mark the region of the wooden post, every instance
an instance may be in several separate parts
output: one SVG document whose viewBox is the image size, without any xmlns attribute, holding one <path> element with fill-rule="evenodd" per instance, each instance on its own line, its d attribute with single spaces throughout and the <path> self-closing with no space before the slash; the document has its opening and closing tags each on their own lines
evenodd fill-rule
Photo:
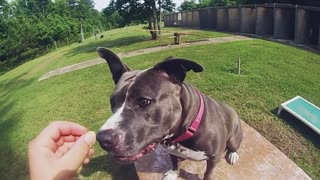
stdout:
<svg viewBox="0 0 320 180">
<path fill-rule="evenodd" d="M 241 73 L 241 67 L 240 69 L 241 64 L 240 66 L 241 62 L 240 64 L 240 58 L 239 56 L 237 63 L 237 70 L 239 77 Z"/>
<path fill-rule="evenodd" d="M 80 29 L 81 33 L 80 31 L 81 39 L 81 43 L 85 42 L 83 30 L 82 24 L 82 20 L 81 23 L 81 31 Z"/>
<path fill-rule="evenodd" d="M 57 45 L 56 41 L 54 41 L 55 48 L 57 51 Z"/>
<path fill-rule="evenodd" d="M 180 33 L 174 33 L 174 45 L 179 45 L 180 43 Z"/>
<path fill-rule="evenodd" d="M 66 40 L 67 38 L 67 43 L 69 46 L 69 38 L 67 36 Z"/>
</svg>

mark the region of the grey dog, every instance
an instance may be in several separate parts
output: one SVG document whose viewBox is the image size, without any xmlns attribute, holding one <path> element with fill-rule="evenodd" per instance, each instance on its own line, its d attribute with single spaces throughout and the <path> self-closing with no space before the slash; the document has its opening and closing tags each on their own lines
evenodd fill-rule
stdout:
<svg viewBox="0 0 320 180">
<path fill-rule="evenodd" d="M 168 152 L 172 154 L 173 169 L 166 173 L 164 179 L 175 179 L 178 177 L 177 172 L 178 167 L 177 162 L 177 157 L 180 157 L 193 160 L 206 160 L 208 166 L 203 179 L 210 179 L 214 168 L 223 155 L 227 150 L 227 159 L 232 164 L 236 163 L 239 157 L 237 151 L 242 141 L 242 131 L 239 117 L 233 108 L 221 102 L 216 101 L 198 91 L 195 87 L 184 82 L 187 72 L 191 70 L 195 72 L 199 72 L 203 71 L 203 67 L 195 62 L 189 60 L 171 57 L 161 62 L 150 68 L 143 70 L 132 70 L 125 64 L 120 59 L 116 54 L 105 48 L 97 48 L 99 55 L 107 61 L 115 84 L 116 85 L 110 99 L 111 107 L 113 114 L 101 128 L 97 134 L 97 139 L 101 147 L 112 154 L 119 160 L 125 162 L 134 162 L 153 150 L 160 144 L 164 144 Z M 192 134 L 187 139 L 183 138 L 177 141 L 175 141 L 186 133 Z M 193 126 L 195 119 L 199 120 L 195 129 L 191 130 Z"/>
</svg>

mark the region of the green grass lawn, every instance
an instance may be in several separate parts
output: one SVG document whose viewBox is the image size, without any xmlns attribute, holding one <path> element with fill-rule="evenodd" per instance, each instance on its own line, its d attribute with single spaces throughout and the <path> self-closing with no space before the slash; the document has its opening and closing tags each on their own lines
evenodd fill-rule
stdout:
<svg viewBox="0 0 320 180">
<path fill-rule="evenodd" d="M 231 36 L 231 34 L 202 30 L 193 30 L 181 28 L 162 28 L 162 34 L 158 40 L 154 41 L 150 39 L 150 33 L 141 26 L 131 26 L 126 29 L 122 28 L 109 31 L 103 32 L 104 38 L 95 40 L 93 36 L 84 43 L 80 44 L 74 44 L 70 47 L 62 48 L 57 51 L 60 53 L 54 53 L 60 58 L 53 58 L 49 69 L 52 70 L 69 65 L 91 59 L 97 57 L 95 51 L 97 47 L 101 46 L 110 48 L 116 52 L 125 52 L 145 48 L 151 47 L 168 45 L 173 43 L 173 32 L 179 32 L 184 33 L 181 37 L 181 43 L 193 41 L 202 40 L 209 38 L 222 37 Z"/>
<path fill-rule="evenodd" d="M 297 95 L 301 95 L 320 107 L 320 70 L 320 56 L 316 54 L 288 46 L 262 40 L 251 40 L 176 49 L 123 59 L 132 69 L 143 69 L 151 66 L 169 56 L 176 56 L 191 59 L 205 66 L 205 71 L 201 73 L 188 73 L 187 81 L 195 85 L 204 93 L 218 100 L 225 101 L 238 111 L 242 119 L 252 126 L 295 162 L 314 179 L 320 179 L 320 145 L 319 136 L 310 129 L 285 112 L 280 119 L 275 113 L 279 104 Z M 149 34 L 142 31 L 136 31 L 137 35 L 132 36 L 137 38 L 132 44 L 123 39 L 131 40 L 130 36 L 122 39 L 119 34 L 123 34 L 124 29 L 105 32 L 105 38 L 96 41 L 92 39 L 84 44 L 76 44 L 63 48 L 27 63 L 5 74 L 0 77 L 0 172 L 3 179 L 28 179 L 27 158 L 27 143 L 36 135 L 50 122 L 54 120 L 71 120 L 79 123 L 96 132 L 104 122 L 111 114 L 109 98 L 114 86 L 107 64 L 102 64 L 58 76 L 40 82 L 36 80 L 49 70 L 66 65 L 98 57 L 94 51 L 97 45 L 110 47 L 110 42 L 117 44 L 111 47 L 115 52 L 120 52 L 163 44 L 161 39 L 152 43 L 148 40 Z M 113 164 L 112 159 L 105 154 L 99 147 L 95 144 L 95 155 L 89 165 L 83 167 L 80 178 L 89 179 L 105 179 L 116 178 L 131 179 L 122 172 L 132 171 L 131 167 L 126 167 Z M 236 74 L 236 59 L 241 56 L 242 68 L 242 74 L 239 78 Z M 225 34 L 210 32 L 214 38 Z M 204 35 L 209 33 L 203 30 Z"/>
</svg>

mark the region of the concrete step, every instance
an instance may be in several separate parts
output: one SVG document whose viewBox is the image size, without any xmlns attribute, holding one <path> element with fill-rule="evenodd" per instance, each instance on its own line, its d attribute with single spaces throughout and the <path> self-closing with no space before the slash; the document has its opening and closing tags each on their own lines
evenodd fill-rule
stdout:
<svg viewBox="0 0 320 180">
<path fill-rule="evenodd" d="M 241 122 L 244 135 L 244 139 L 238 152 L 240 157 L 239 161 L 234 165 L 228 164 L 225 159 L 222 159 L 215 169 L 214 175 L 212 179 L 234 180 L 265 179 L 291 179 L 311 179 L 308 175 L 291 160 L 276 147 L 267 140 L 254 129 L 244 122 Z M 158 154 L 152 153 L 147 155 L 141 159 L 139 163 L 144 163 L 145 166 L 136 166 L 140 180 L 154 180 L 163 178 L 162 171 L 166 172 L 171 166 L 170 158 L 162 151 L 157 151 Z M 180 178 L 189 180 L 198 179 L 202 179 L 206 166 L 206 161 L 197 162 L 185 160 L 180 163 Z"/>
</svg>

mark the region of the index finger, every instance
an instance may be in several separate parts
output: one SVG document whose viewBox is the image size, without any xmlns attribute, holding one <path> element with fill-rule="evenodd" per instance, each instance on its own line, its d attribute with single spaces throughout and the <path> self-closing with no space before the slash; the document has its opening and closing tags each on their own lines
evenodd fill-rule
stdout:
<svg viewBox="0 0 320 180">
<path fill-rule="evenodd" d="M 51 140 L 56 141 L 62 136 L 70 136 L 68 135 L 76 136 L 80 136 L 86 133 L 87 131 L 87 129 L 81 125 L 73 122 L 65 121 L 55 121 L 51 123 L 40 133 L 39 137 L 45 141 Z"/>
</svg>

